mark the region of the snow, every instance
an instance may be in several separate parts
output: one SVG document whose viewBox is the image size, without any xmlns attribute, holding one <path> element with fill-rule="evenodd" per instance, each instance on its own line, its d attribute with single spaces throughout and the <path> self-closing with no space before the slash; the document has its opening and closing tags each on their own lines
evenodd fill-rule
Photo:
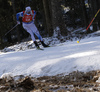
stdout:
<svg viewBox="0 0 100 92">
<path fill-rule="evenodd" d="M 29 49 L 22 51 L 20 50 L 12 51 L 4 53 L 1 52 L 0 55 L 0 76 L 8 74 L 8 75 L 11 74 L 14 76 L 19 75 L 30 75 L 34 77 L 47 76 L 51 76 L 59 74 L 67 74 L 74 71 L 80 71 L 87 72 L 93 70 L 99 70 L 100 68 L 100 38 L 99 36 L 97 37 L 93 37 L 82 39 L 78 44 L 77 41 L 65 41 L 67 42 L 57 44 L 57 46 L 52 47 L 48 48 L 44 48 L 44 50 L 43 51 L 34 49 Z M 17 45 L 16 46 L 17 48 Z"/>
<path fill-rule="evenodd" d="M 7 81 L 11 80 L 14 76 L 10 73 L 5 73 L 0 77 L 3 79 L 7 79 Z"/>
</svg>

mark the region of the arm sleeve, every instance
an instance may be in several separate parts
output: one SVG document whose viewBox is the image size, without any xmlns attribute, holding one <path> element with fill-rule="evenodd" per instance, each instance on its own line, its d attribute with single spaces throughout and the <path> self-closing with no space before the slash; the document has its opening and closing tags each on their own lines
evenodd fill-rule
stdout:
<svg viewBox="0 0 100 92">
<path fill-rule="evenodd" d="M 34 9 L 33 11 L 33 19 L 35 19 L 36 15 L 36 11 Z"/>
<path fill-rule="evenodd" d="M 19 17 L 23 17 L 23 12 L 20 12 L 16 14 L 16 18 L 18 22 L 19 21 Z"/>
</svg>

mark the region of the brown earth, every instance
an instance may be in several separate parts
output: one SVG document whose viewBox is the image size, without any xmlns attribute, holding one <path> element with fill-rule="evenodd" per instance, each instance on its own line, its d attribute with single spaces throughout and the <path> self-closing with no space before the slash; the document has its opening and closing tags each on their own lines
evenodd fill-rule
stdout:
<svg viewBox="0 0 100 92">
<path fill-rule="evenodd" d="M 58 74 L 60 75 L 52 76 L 45 76 L 36 78 L 34 77 L 19 75 L 21 76 L 16 76 L 12 78 L 12 77 L 9 79 L 5 77 L 6 78 L 0 78 L 0 92 L 100 92 L 100 82 L 97 82 L 97 80 L 100 81 L 98 80 L 100 76 L 100 72 L 99 70 L 97 71 L 91 71 L 86 73 L 82 72 L 76 71 L 73 72 L 68 75 Z"/>
</svg>

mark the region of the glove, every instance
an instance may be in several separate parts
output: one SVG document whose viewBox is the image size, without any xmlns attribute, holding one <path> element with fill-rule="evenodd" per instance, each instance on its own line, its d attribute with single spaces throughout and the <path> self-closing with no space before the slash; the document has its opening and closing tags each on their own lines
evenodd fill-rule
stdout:
<svg viewBox="0 0 100 92">
<path fill-rule="evenodd" d="M 20 21 L 17 21 L 17 24 L 20 24 Z"/>
</svg>

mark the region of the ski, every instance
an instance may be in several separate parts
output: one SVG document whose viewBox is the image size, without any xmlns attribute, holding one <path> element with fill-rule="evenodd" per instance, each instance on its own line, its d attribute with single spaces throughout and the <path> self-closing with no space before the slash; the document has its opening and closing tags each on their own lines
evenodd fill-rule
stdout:
<svg viewBox="0 0 100 92">
<path fill-rule="evenodd" d="M 39 48 L 36 49 L 39 50 L 43 50 L 45 49 Z"/>
<path fill-rule="evenodd" d="M 49 47 L 51 47 L 62 46 L 65 44 L 55 44 L 53 45 Z"/>
<path fill-rule="evenodd" d="M 64 44 L 58 44 L 60 45 L 56 45 L 44 47 L 45 48 L 54 47 L 58 46 L 62 46 Z M 40 50 L 45 50 L 42 48 L 38 47 L 35 49 Z"/>
</svg>

